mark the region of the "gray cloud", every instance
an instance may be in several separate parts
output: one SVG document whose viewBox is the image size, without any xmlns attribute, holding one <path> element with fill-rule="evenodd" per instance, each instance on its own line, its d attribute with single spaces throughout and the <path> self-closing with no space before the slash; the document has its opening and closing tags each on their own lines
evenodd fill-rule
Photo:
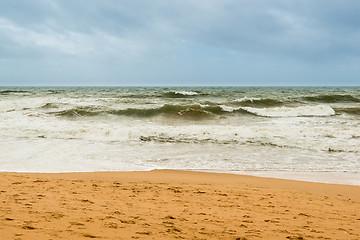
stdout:
<svg viewBox="0 0 360 240">
<path fill-rule="evenodd" d="M 100 1 L 40 0 L 28 1 L 24 0 L 3 2 L 0 12 L 0 34 L 2 41 L 11 42 L 21 48 L 43 49 L 69 55 L 83 55 L 102 52 L 103 55 L 119 51 L 119 55 L 133 53 L 140 54 L 140 50 L 151 49 L 156 51 L 167 50 L 175 43 L 192 42 L 240 52 L 270 55 L 282 55 L 296 59 L 321 59 L 323 54 L 325 60 L 332 56 L 339 57 L 358 56 L 360 44 L 360 17 L 359 13 L 360 7 L 359 1 L 322 1 L 296 0 L 292 1 L 284 0 L 271 1 L 259 0 L 249 0 L 237 1 L 233 0 L 183 1 L 178 0 L 166 1 L 155 0 L 151 1 L 132 0 L 118 1 Z"/>
<path fill-rule="evenodd" d="M 213 83 L 222 76 L 227 76 L 233 84 L 240 79 L 261 79 L 269 76 L 275 79 L 285 76 L 292 77 L 296 74 L 297 81 L 301 80 L 300 73 L 310 79 L 314 75 L 326 79 L 346 73 L 349 78 L 356 79 L 360 49 L 360 2 L 356 0 L 337 1 L 333 0 L 202 0 L 89 0 L 18 0 L 16 1 L 2 1 L 0 11 L 0 56 L 2 76 L 22 78 L 26 73 L 40 79 L 43 74 L 50 76 L 61 73 L 63 77 L 58 76 L 58 81 L 73 77 L 100 78 L 107 74 L 108 84 L 119 82 L 117 76 L 142 84 L 140 79 L 149 77 L 155 83 L 174 83 L 194 77 Z M 319 67 L 318 72 L 311 67 L 313 63 L 329 67 Z M 24 73 L 15 70 L 15 66 L 22 66 Z M 55 70 L 59 65 L 64 71 Z M 43 70 L 44 64 L 48 69 Z"/>
</svg>

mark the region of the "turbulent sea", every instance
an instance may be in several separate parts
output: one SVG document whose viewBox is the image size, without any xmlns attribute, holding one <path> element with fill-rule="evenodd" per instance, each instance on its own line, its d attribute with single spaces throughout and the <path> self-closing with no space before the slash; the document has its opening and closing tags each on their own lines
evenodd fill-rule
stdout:
<svg viewBox="0 0 360 240">
<path fill-rule="evenodd" d="M 27 87 L 21 88 L 1 87 L 0 92 L 0 171 L 35 172 L 121 171 L 161 169 L 177 169 L 235 173 L 315 181 L 360 185 L 360 88 L 277 88 L 199 87 L 138 88 L 124 87 L 43 88 Z"/>
</svg>

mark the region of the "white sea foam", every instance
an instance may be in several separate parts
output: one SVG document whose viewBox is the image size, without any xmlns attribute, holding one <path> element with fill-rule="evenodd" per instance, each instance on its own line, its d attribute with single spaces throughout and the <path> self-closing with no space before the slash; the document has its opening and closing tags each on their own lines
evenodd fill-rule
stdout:
<svg viewBox="0 0 360 240">
<path fill-rule="evenodd" d="M 242 108 L 238 107 L 232 107 L 224 105 L 220 105 L 221 109 L 224 111 L 229 112 L 233 112 Z"/>
<path fill-rule="evenodd" d="M 187 96 L 195 96 L 199 94 L 199 93 L 191 91 L 175 91 L 175 95 L 176 94 Z"/>
<path fill-rule="evenodd" d="M 158 88 L 149 93 L 145 88 L 144 93 L 153 96 L 148 98 L 124 98 L 115 94 L 103 95 L 98 92 L 71 93 L 52 95 L 32 95 L 22 96 L 2 95 L 0 99 L 0 171 L 23 171 L 46 172 L 118 170 L 144 170 L 164 168 L 181 169 L 197 169 L 229 172 L 233 171 L 324 172 L 350 172 L 360 177 L 360 128 L 359 119 L 353 115 L 335 114 L 334 108 L 346 107 L 348 103 L 340 103 L 325 105 L 312 105 L 315 103 L 292 102 L 282 107 L 257 108 L 251 107 L 235 107 L 228 99 L 237 99 L 243 101 L 254 101 L 258 98 L 239 98 L 237 91 L 230 96 L 224 96 L 222 88 L 219 95 L 207 94 L 214 90 L 200 89 L 204 93 L 195 98 L 177 98 L 161 97 Z M 212 118 L 204 119 L 183 118 L 176 115 L 176 110 L 192 106 L 208 111 L 213 111 Z M 122 115 L 115 112 L 135 108 L 135 112 L 150 109 L 156 112 L 160 109 L 164 114 L 148 116 L 144 115 Z M 66 115 L 62 116 L 56 113 L 69 110 L 80 111 L 79 116 Z M 270 95 L 261 95 L 252 93 L 248 96 L 258 96 L 262 99 L 280 100 Z M 189 95 L 199 93 L 178 89 L 180 94 Z M 141 90 L 134 90 L 140 96 Z M 126 94 L 133 95 L 129 89 Z M 288 95 L 280 99 L 289 99 Z M 218 112 L 218 106 L 223 110 Z M 245 111 L 253 114 L 244 114 Z"/>
<path fill-rule="evenodd" d="M 249 102 L 258 101 L 262 99 L 260 98 L 259 98 L 251 97 L 253 98 L 249 97 L 245 97 L 238 99 L 234 100 L 234 102 L 244 102 L 251 101 Z"/>
<path fill-rule="evenodd" d="M 73 121 L 44 113 L 33 113 L 29 111 L 14 111 L 1 114 L 1 121 L 0 136 L 13 138 L 14 142 L 18 138 L 36 138 L 40 137 L 50 139 L 77 139 L 86 141 L 90 140 L 107 142 L 118 141 L 139 141 L 143 139 L 156 142 L 183 143 L 246 144 L 265 145 L 323 151 L 330 149 L 341 151 L 355 152 L 359 151 L 360 139 L 356 135 L 360 130 L 356 122 L 340 123 L 337 119 L 317 118 L 306 119 L 302 118 L 273 118 L 269 120 L 257 120 L 252 118 L 240 120 L 236 118 L 222 119 L 207 123 L 196 124 L 173 122 L 164 122 L 122 119 L 120 123 L 118 118 L 90 119 L 82 119 Z"/>
</svg>

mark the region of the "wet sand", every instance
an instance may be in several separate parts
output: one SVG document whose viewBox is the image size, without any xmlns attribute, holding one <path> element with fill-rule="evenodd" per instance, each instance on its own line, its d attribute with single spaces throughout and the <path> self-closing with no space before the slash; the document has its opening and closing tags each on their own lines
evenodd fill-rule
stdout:
<svg viewBox="0 0 360 240">
<path fill-rule="evenodd" d="M 146 172 L 115 172 L 47 174 L 31 173 L 0 173 L 0 239 L 126 239 L 301 239 L 360 239 L 360 186 L 314 183 L 236 175 L 165 170 Z"/>
</svg>

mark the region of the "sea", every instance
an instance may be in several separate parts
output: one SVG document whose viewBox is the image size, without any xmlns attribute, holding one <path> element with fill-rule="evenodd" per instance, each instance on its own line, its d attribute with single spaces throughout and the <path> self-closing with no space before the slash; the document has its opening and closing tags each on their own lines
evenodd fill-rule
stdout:
<svg viewBox="0 0 360 240">
<path fill-rule="evenodd" d="M 339 184 L 360 185 L 360 87 L 99 87 L 0 87 L 0 172 L 47 172 L 146 171 L 157 169 L 171 169 L 239 174 Z"/>
</svg>

